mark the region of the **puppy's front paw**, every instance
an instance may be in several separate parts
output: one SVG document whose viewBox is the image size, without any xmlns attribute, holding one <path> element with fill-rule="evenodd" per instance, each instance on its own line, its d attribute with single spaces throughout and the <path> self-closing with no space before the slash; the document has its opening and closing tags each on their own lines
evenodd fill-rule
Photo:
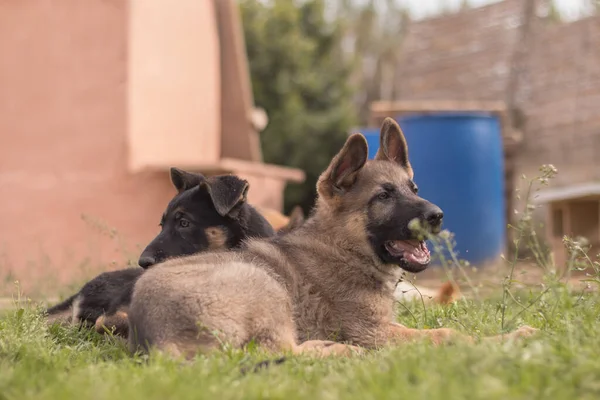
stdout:
<svg viewBox="0 0 600 400">
<path fill-rule="evenodd" d="M 511 338 L 522 338 L 529 337 L 539 332 L 539 330 L 535 328 L 526 325 L 520 327 L 516 330 L 504 336 L 508 336 Z"/>
<path fill-rule="evenodd" d="M 486 341 L 501 341 L 519 339 L 526 338 L 536 334 L 540 330 L 529 326 L 525 325 L 520 327 L 516 330 L 512 332 L 507 333 L 485 338 Z"/>
</svg>

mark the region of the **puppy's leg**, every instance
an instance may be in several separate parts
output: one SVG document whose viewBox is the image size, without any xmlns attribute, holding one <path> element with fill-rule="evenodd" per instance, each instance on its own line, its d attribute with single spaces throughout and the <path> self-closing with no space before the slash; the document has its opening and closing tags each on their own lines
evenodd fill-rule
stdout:
<svg viewBox="0 0 600 400">
<path fill-rule="evenodd" d="M 97 319 L 95 325 L 95 330 L 99 333 L 104 333 L 112 331 L 116 335 L 122 336 L 126 338 L 128 335 L 129 326 L 128 315 L 126 310 L 120 310 L 115 313 L 111 315 L 104 314 Z"/>
<path fill-rule="evenodd" d="M 294 354 L 308 354 L 320 357 L 325 357 L 334 355 L 337 356 L 350 356 L 356 354 L 362 354 L 365 350 L 359 347 L 330 341 L 316 340 L 310 340 L 298 345 L 294 346 L 293 351 Z"/>
<path fill-rule="evenodd" d="M 537 333 L 538 329 L 525 325 L 523 325 L 513 332 L 487 337 L 482 338 L 483 341 L 490 342 L 499 342 L 505 340 L 510 340 L 529 337 Z"/>
<path fill-rule="evenodd" d="M 399 343 L 405 343 L 416 339 L 429 338 L 433 343 L 437 345 L 450 342 L 461 341 L 473 344 L 474 338 L 449 328 L 427 329 L 422 330 L 418 329 L 407 328 L 395 323 L 390 323 L 387 327 L 387 333 L 388 337 L 392 342 Z M 518 329 L 510 333 L 483 338 L 486 341 L 499 341 L 527 337 L 532 335 L 537 332 L 537 329 L 527 326 L 523 326 Z"/>
<path fill-rule="evenodd" d="M 398 344 L 401 343 L 407 343 L 416 340 L 427 338 L 436 345 L 457 340 L 461 340 L 469 342 L 473 342 L 472 338 L 450 328 L 426 329 L 420 329 L 408 328 L 396 323 L 391 323 L 386 326 L 386 336 L 390 342 Z"/>
<path fill-rule="evenodd" d="M 73 320 L 72 312 L 70 309 L 62 311 L 51 314 L 50 314 L 47 319 L 47 324 L 50 325 L 56 324 L 60 325 L 64 325 L 64 326 L 73 324 L 72 323 L 72 318 Z"/>
</svg>

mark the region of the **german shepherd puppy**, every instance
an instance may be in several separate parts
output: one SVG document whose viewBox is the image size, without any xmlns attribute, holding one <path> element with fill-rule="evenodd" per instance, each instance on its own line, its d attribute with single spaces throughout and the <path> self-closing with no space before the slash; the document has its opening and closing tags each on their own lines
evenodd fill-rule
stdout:
<svg viewBox="0 0 600 400">
<path fill-rule="evenodd" d="M 132 268 L 102 273 L 84 285 L 81 290 L 61 303 L 47 310 L 50 323 L 71 317 L 73 323 L 96 324 L 97 331 L 104 331 L 104 325 L 114 327 L 117 333 L 126 334 L 127 324 L 125 310 L 130 301 L 134 284 L 146 269 L 171 257 L 188 255 L 208 250 L 235 248 L 241 246 L 242 241 L 250 237 L 269 237 L 274 235 L 274 230 L 265 218 L 246 202 L 249 186 L 248 182 L 232 175 L 224 175 L 207 178 L 200 174 L 187 172 L 173 167 L 170 172 L 171 181 L 178 192 L 168 205 L 160 221 L 161 231 L 143 251 L 138 262 L 141 268 Z"/>
<path fill-rule="evenodd" d="M 358 133 L 351 135 L 317 182 L 318 197 L 315 208 L 305 223 L 289 233 L 269 239 L 250 239 L 243 250 L 229 252 L 211 252 L 169 260 L 146 272 L 135 284 L 129 312 L 129 347 L 131 351 L 157 349 L 175 356 L 192 357 L 197 353 L 218 349 L 222 342 L 240 348 L 252 341 L 268 351 L 288 351 L 318 355 L 349 354 L 364 348 L 374 348 L 426 337 L 436 344 L 459 338 L 474 340 L 449 328 L 421 330 L 407 328 L 395 322 L 393 291 L 403 270 L 414 273 L 425 270 L 430 262 L 430 253 L 425 243 L 409 225 L 413 220 L 420 221 L 433 235 L 441 230 L 443 213 L 440 208 L 418 196 L 405 138 L 396 122 L 388 117 L 381 127 L 379 149 L 374 160 L 367 161 L 368 149 L 365 137 Z M 536 329 L 523 327 L 507 335 L 511 337 L 528 336 Z M 504 336 L 489 337 L 497 341 Z"/>
<path fill-rule="evenodd" d="M 449 304 L 454 302 L 462 296 L 459 287 L 448 280 L 442 284 L 436 289 L 425 288 L 402 281 L 398 283 L 395 292 L 395 299 L 398 301 L 404 301 L 412 299 L 420 299 L 426 302 L 433 302 L 439 304 Z M 278 234 L 282 234 L 298 227 L 304 223 L 305 216 L 301 207 L 295 206 L 288 217 L 274 210 L 257 207 L 257 209 L 271 224 Z"/>
</svg>

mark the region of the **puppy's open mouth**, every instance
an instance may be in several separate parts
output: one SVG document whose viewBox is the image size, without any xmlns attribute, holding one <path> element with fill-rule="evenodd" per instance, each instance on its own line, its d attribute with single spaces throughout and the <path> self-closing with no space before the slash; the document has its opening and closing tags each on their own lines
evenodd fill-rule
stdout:
<svg viewBox="0 0 600 400">
<path fill-rule="evenodd" d="M 429 263 L 431 259 L 430 252 L 424 241 L 414 240 L 396 240 L 392 241 L 388 241 L 384 244 L 386 249 L 393 257 L 402 259 L 410 268 L 406 268 L 405 264 L 400 266 L 409 270 L 416 269 L 420 269 L 426 267 Z"/>
</svg>

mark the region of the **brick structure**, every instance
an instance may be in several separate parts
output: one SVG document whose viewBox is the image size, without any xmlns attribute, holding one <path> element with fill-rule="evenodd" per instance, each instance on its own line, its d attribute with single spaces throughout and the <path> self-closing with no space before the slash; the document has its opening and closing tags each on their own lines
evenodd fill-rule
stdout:
<svg viewBox="0 0 600 400">
<path fill-rule="evenodd" d="M 559 171 L 550 188 L 541 191 L 537 200 L 544 200 L 539 204 L 546 205 L 546 238 L 552 247 L 556 264 L 561 268 L 571 259 L 563 244 L 563 235 L 587 237 L 592 247 L 591 256 L 600 253 L 600 191 L 600 103 L 600 50 L 600 17 L 594 17 L 563 25 L 547 27 L 536 37 L 528 65 L 531 77 L 529 100 L 525 111 L 527 128 L 522 156 L 519 160 L 519 168 L 529 175 L 533 175 L 540 164 L 553 163 Z"/>
<path fill-rule="evenodd" d="M 433 18 L 411 24 L 402 49 L 399 78 L 396 91 L 402 100 L 504 100 L 511 59 L 517 38 L 521 7 L 519 0 L 507 0 L 484 7 L 470 9 L 452 15 Z"/>
<path fill-rule="evenodd" d="M 600 16 L 592 17 L 566 24 L 546 22 L 537 16 L 543 11 L 537 3 L 531 19 L 525 18 L 525 0 L 505 0 L 490 5 L 413 23 L 410 27 L 402 49 L 402 62 L 396 89 L 400 100 L 471 101 L 511 101 L 519 112 L 512 115 L 512 121 L 523 138 L 516 153 L 509 151 L 507 155 L 507 204 L 514 202 L 513 193 L 519 182 L 510 177 L 524 174 L 530 177 L 537 174 L 540 164 L 553 163 L 560 172 L 552 184 L 556 188 L 600 180 L 600 105 Z M 512 78 L 516 79 L 515 93 L 507 93 Z M 522 206 L 517 202 L 506 211 L 509 217 L 513 216 L 512 209 Z M 524 38 L 524 23 L 531 23 L 528 36 Z M 505 129 L 505 135 L 515 134 L 515 129 Z M 517 59 L 522 49 L 522 59 Z"/>
<path fill-rule="evenodd" d="M 530 173 L 543 163 L 552 163 L 560 170 L 553 185 L 562 186 L 600 179 L 600 87 L 600 17 L 593 17 L 563 25 L 539 27 L 528 62 L 528 99 L 523 108 L 526 116 L 526 133 L 524 143 L 523 155 L 520 159 L 520 168 Z"/>
<path fill-rule="evenodd" d="M 281 210 L 285 182 L 303 180 L 303 172 L 262 163 L 245 51 L 237 9 L 233 0 L 205 1 L 85 0 L 21 0 L 0 3 L 0 173 L 1 202 L 0 213 L 0 277 L 10 285 L 0 289 L 5 295 L 14 292 L 10 280 L 19 279 L 27 293 L 57 291 L 57 284 L 79 281 L 102 270 L 125 267 L 127 260 L 137 260 L 140 248 L 156 234 L 161 213 L 174 192 L 167 171 L 171 165 L 207 173 L 237 173 L 250 180 L 250 203 Z"/>
<path fill-rule="evenodd" d="M 600 179 L 599 158 L 594 156 L 600 152 L 600 59 L 600 17 L 592 17 L 566 24 L 534 22 L 531 44 L 521 73 L 516 104 L 524 115 L 523 133 L 524 139 L 518 160 L 519 170 L 528 173 L 535 172 L 541 163 L 554 163 L 560 172 L 555 184 L 564 185 L 576 181 Z M 518 31 L 522 23 L 523 0 L 505 0 L 498 3 L 412 24 L 402 50 L 403 56 L 398 91 L 402 100 L 505 100 L 511 61 L 519 41 Z"/>
</svg>

